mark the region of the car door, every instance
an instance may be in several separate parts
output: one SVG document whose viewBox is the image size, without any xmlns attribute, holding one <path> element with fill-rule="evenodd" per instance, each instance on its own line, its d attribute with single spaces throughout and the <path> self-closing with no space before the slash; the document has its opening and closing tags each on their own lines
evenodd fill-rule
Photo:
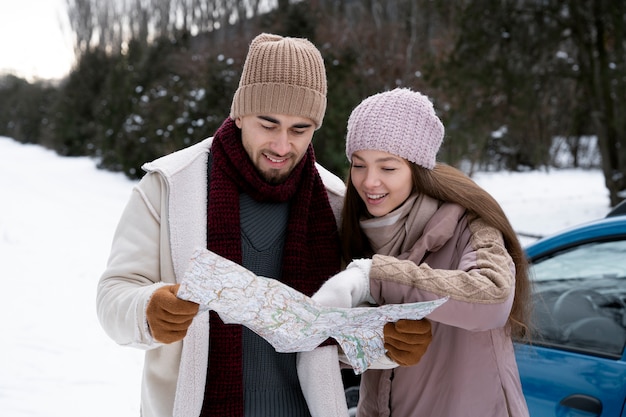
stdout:
<svg viewBox="0 0 626 417">
<path fill-rule="evenodd" d="M 613 236 L 607 238 L 599 237 L 589 238 L 552 250 L 548 247 L 533 257 L 530 271 L 533 282 L 533 336 L 530 344 L 516 343 L 516 355 L 524 392 L 528 404 L 531 417 L 622 416 L 626 395 L 626 365 L 624 351 L 626 340 L 626 238 Z"/>
</svg>

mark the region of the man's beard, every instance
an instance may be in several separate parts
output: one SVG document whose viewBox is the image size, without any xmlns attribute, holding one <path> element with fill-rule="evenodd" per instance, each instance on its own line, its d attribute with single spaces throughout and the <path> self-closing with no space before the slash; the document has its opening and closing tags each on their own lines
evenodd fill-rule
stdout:
<svg viewBox="0 0 626 417">
<path fill-rule="evenodd" d="M 289 172 L 282 172 L 275 170 L 271 170 L 264 172 L 259 172 L 259 175 L 268 183 L 272 185 L 277 185 L 281 184 L 286 181 L 291 173 L 291 169 Z"/>
</svg>

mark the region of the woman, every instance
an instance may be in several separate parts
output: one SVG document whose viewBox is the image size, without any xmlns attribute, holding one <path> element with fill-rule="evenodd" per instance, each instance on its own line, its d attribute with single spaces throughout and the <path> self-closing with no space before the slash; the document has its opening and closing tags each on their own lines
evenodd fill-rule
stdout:
<svg viewBox="0 0 626 417">
<path fill-rule="evenodd" d="M 364 271 L 372 298 L 378 304 L 404 303 L 431 300 L 447 296 L 449 300 L 428 316 L 432 329 L 432 341 L 417 364 L 386 370 L 368 370 L 362 376 L 357 416 L 387 416 L 400 417 L 439 416 L 452 417 L 527 416 L 528 412 L 522 391 L 511 338 L 525 336 L 528 332 L 529 281 L 525 256 L 514 231 L 498 203 L 485 191 L 457 169 L 437 162 L 435 158 L 443 139 L 444 128 L 427 97 L 408 89 L 396 89 L 369 97 L 353 110 L 348 123 L 346 154 L 351 164 L 347 185 L 341 230 L 344 259 L 372 258 L 353 262 L 344 272 Z"/>
</svg>

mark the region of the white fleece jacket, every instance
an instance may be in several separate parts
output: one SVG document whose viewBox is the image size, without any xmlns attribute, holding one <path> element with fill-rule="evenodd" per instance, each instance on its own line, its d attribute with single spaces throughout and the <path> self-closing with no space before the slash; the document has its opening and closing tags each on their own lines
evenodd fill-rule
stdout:
<svg viewBox="0 0 626 417">
<path fill-rule="evenodd" d="M 202 406 L 208 358 L 209 324 L 208 313 L 201 313 L 196 316 L 183 341 L 166 345 L 155 341 L 149 332 L 145 312 L 150 297 L 159 286 L 176 283 L 183 275 L 194 248 L 206 244 L 207 157 L 213 139 L 209 138 L 197 144 L 143 165 L 147 173 L 133 190 L 116 230 L 107 267 L 100 279 L 97 290 L 97 313 L 102 326 L 109 336 L 120 345 L 140 348 L 146 350 L 142 383 L 141 410 L 143 417 L 198 417 Z M 303 354 L 298 360 L 298 370 L 304 394 L 314 417 L 345 417 L 347 413 L 335 347 L 330 346 Z M 343 181 L 322 167 L 316 165 L 327 189 L 330 202 L 338 222 L 345 188 Z"/>
</svg>

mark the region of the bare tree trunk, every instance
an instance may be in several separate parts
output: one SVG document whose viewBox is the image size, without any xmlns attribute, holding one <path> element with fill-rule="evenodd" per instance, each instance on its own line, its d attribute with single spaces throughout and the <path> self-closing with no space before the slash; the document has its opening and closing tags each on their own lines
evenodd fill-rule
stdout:
<svg viewBox="0 0 626 417">
<path fill-rule="evenodd" d="M 623 53 L 623 32 L 612 30 L 609 35 L 606 21 L 611 10 L 603 9 L 601 0 L 594 0 L 590 16 L 592 29 L 594 34 L 590 60 L 593 64 L 592 73 L 593 78 L 592 82 L 594 101 L 597 110 L 593 112 L 602 158 L 602 167 L 605 179 L 605 183 L 609 191 L 611 205 L 615 207 L 621 200 L 626 199 L 626 167 L 623 156 L 626 143 L 626 132 L 617 128 L 623 121 L 623 113 L 626 109 L 623 103 L 625 97 L 615 95 L 616 90 L 615 85 L 624 85 L 623 81 L 615 79 L 611 73 L 611 66 L 615 65 L 614 59 L 621 60 L 620 55 L 611 52 Z M 616 46 L 616 51 L 609 51 L 607 47 L 609 40 Z"/>
<path fill-rule="evenodd" d="M 75 35 L 74 46 L 75 53 L 77 57 L 90 50 L 94 30 L 93 13 L 94 13 L 92 0 L 66 0 L 67 7 L 70 26 Z"/>
</svg>

